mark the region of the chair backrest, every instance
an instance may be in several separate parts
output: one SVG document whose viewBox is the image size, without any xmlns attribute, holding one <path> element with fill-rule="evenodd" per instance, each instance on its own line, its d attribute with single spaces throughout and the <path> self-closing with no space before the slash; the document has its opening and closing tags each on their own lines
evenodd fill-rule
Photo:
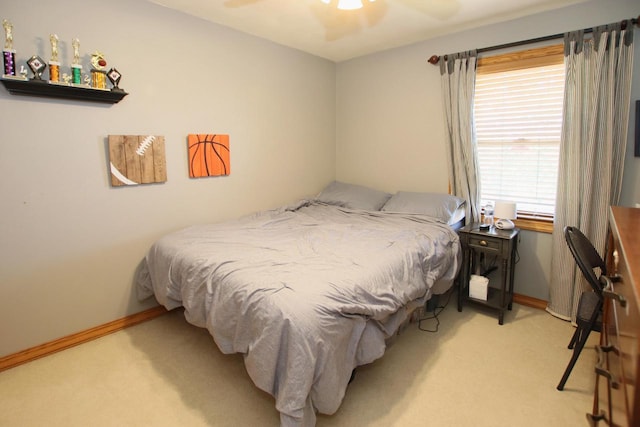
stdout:
<svg viewBox="0 0 640 427">
<path fill-rule="evenodd" d="M 578 228 L 570 226 L 565 226 L 564 231 L 565 239 L 572 254 L 578 266 L 589 283 L 599 296 L 602 296 L 603 285 L 599 279 L 599 275 L 606 275 L 606 265 L 602 258 L 589 240 Z M 595 268 L 600 268 L 600 274 L 596 275 Z"/>
</svg>

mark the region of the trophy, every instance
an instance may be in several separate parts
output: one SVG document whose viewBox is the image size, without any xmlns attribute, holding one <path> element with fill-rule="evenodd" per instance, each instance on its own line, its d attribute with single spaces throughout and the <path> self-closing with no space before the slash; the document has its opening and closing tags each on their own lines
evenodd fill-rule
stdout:
<svg viewBox="0 0 640 427">
<path fill-rule="evenodd" d="M 72 84 L 81 84 L 82 82 L 81 74 L 82 70 L 82 65 L 80 65 L 80 56 L 79 52 L 80 42 L 78 38 L 74 38 L 72 41 L 73 52 L 73 61 L 71 66 L 72 76 Z"/>
<path fill-rule="evenodd" d="M 92 67 L 91 74 L 91 87 L 98 89 L 106 89 L 106 73 L 104 70 L 107 64 L 106 60 L 103 54 L 97 51 L 92 54 L 91 61 Z"/>
<path fill-rule="evenodd" d="M 116 68 L 112 68 L 108 71 L 107 76 L 109 79 L 113 86 L 112 91 L 120 92 L 124 91 L 118 86 L 122 76 L 121 75 Z"/>
<path fill-rule="evenodd" d="M 42 81 L 41 76 L 43 72 L 46 68 L 45 62 L 38 56 L 34 54 L 27 62 L 27 64 L 30 68 L 34 74 L 32 80 L 37 81 Z"/>
<path fill-rule="evenodd" d="M 8 20 L 4 19 L 2 23 L 5 31 L 5 44 L 3 49 L 4 69 L 3 77 L 7 77 L 16 76 L 15 61 L 15 51 L 13 48 L 13 37 L 12 30 L 13 26 Z"/>
<path fill-rule="evenodd" d="M 50 34 L 51 52 L 52 50 L 51 59 L 49 62 L 49 72 L 50 76 L 49 80 L 56 83 L 60 81 L 59 68 L 60 64 L 58 61 L 58 36 L 55 34 Z"/>
</svg>

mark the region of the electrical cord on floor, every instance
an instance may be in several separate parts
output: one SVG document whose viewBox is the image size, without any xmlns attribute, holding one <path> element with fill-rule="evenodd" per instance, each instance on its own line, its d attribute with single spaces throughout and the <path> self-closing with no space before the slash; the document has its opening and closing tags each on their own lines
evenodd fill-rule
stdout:
<svg viewBox="0 0 640 427">
<path fill-rule="evenodd" d="M 418 327 L 421 331 L 434 333 L 438 332 L 440 322 L 438 317 L 441 312 L 445 309 L 450 302 L 451 296 L 454 292 L 455 285 L 447 293 L 447 299 L 444 305 L 439 306 L 435 307 L 431 316 L 423 317 L 418 319 Z M 435 329 L 431 329 L 423 328 L 421 323 L 424 321 L 431 320 L 435 318 L 436 322 Z"/>
</svg>

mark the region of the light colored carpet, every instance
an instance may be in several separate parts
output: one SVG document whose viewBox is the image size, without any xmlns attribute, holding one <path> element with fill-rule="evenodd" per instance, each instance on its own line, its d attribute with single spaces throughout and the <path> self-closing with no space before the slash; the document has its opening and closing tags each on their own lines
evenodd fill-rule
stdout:
<svg viewBox="0 0 640 427">
<path fill-rule="evenodd" d="M 592 334 L 563 392 L 555 388 L 572 353 L 566 347 L 574 329 L 569 323 L 556 319 L 542 311 L 518 305 L 505 316 L 505 324 L 499 327 L 496 315 L 473 306 L 457 312 L 454 295 L 446 309 L 439 314 L 440 325 L 437 333 L 422 332 L 414 322 L 399 336 L 383 358 L 359 369 L 337 414 L 318 416 L 317 427 L 459 426 L 463 427 L 566 426 L 586 426 L 585 413 L 591 410 L 597 333 Z M 206 330 L 186 324 L 180 310 L 128 329 L 0 373 L 0 425 L 10 427 L 189 426 L 279 426 L 279 417 L 272 397 L 256 388 L 246 374 L 241 355 L 221 355 Z M 436 321 L 422 321 L 422 327 L 434 329 Z"/>
</svg>

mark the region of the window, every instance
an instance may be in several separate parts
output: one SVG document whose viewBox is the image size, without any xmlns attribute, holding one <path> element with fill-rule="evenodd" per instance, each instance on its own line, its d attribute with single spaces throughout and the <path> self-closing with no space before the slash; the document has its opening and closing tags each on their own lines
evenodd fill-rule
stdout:
<svg viewBox="0 0 640 427">
<path fill-rule="evenodd" d="M 481 187 L 482 205 L 489 201 L 507 200 L 517 202 L 518 217 L 550 222 L 554 214 L 562 120 L 564 79 L 563 46 L 554 46 L 480 59 L 478 63 L 474 109 Z"/>
</svg>

